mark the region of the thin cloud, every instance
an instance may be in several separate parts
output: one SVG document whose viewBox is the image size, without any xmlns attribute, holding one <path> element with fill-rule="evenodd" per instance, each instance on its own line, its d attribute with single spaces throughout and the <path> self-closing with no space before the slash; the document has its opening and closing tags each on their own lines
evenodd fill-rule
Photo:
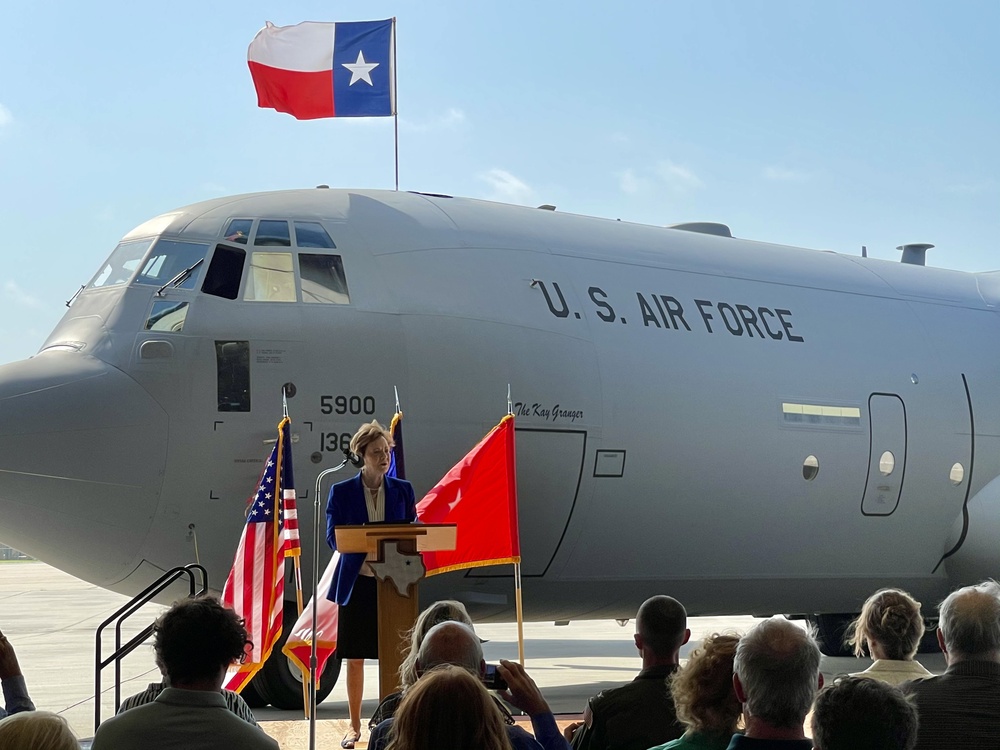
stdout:
<svg viewBox="0 0 1000 750">
<path fill-rule="evenodd" d="M 703 187 L 703 183 L 691 169 L 668 160 L 661 160 L 655 167 L 655 173 L 667 186 L 676 191 L 682 192 Z"/>
<path fill-rule="evenodd" d="M 619 180 L 619 186 L 622 192 L 631 195 L 644 191 L 648 186 L 648 181 L 638 176 L 633 168 L 628 168 L 618 174 Z"/>
<path fill-rule="evenodd" d="M 478 176 L 480 179 L 488 183 L 492 190 L 489 199 L 504 202 L 528 205 L 532 203 L 534 192 L 532 188 L 511 173 L 499 168 L 494 168 Z"/>
<path fill-rule="evenodd" d="M 774 165 L 771 165 L 764 168 L 762 174 L 765 179 L 776 181 L 791 182 L 805 182 L 809 177 L 806 173 L 796 170 Z"/>
<path fill-rule="evenodd" d="M 9 109 L 4 106 L 0 103 L 0 127 L 7 126 L 13 122 L 13 116 Z"/>
<path fill-rule="evenodd" d="M 962 195 L 974 195 L 990 191 L 994 188 L 996 183 L 991 180 L 982 180 L 982 181 L 970 183 L 961 183 L 950 185 L 945 187 L 945 192 Z"/>
<path fill-rule="evenodd" d="M 18 307 L 40 310 L 46 309 L 42 301 L 30 295 L 20 288 L 16 282 L 12 281 L 5 281 L 2 286 L 2 294 L 4 301 L 12 303 Z"/>
<path fill-rule="evenodd" d="M 425 132 L 437 130 L 455 130 L 465 126 L 467 119 L 463 110 L 456 107 L 451 107 L 442 114 L 424 121 L 418 121 L 405 118 L 400 119 L 400 126 L 411 132 Z"/>
</svg>

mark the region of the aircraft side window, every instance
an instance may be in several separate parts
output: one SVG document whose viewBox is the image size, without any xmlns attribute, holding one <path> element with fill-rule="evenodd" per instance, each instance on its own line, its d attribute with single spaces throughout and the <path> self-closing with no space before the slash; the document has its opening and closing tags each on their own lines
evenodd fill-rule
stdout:
<svg viewBox="0 0 1000 750">
<path fill-rule="evenodd" d="M 240 248 L 219 244 L 216 248 L 201 288 L 204 293 L 232 300 L 237 299 L 242 278 L 246 255 L 246 251 Z"/>
<path fill-rule="evenodd" d="M 205 258 L 208 249 L 208 245 L 160 239 L 153 247 L 143 265 L 140 273 L 135 280 L 136 284 L 163 286 L 183 272 Z M 194 288 L 196 273 L 193 272 L 176 284 L 177 288 L 189 289 Z"/>
<path fill-rule="evenodd" d="M 349 304 L 350 299 L 341 255 L 325 255 L 300 253 L 298 257 L 303 301 L 308 303 Z"/>
<path fill-rule="evenodd" d="M 223 236 L 225 240 L 236 243 L 246 245 L 251 232 L 252 223 L 252 219 L 230 219 Z"/>
<path fill-rule="evenodd" d="M 288 222 L 281 220 L 259 220 L 253 245 L 258 246 L 290 247 L 291 245 Z"/>
<path fill-rule="evenodd" d="M 168 332 L 182 332 L 186 317 L 189 303 L 161 299 L 154 301 L 145 325 L 145 330 Z"/>
<path fill-rule="evenodd" d="M 296 302 L 296 293 L 291 253 L 258 251 L 251 254 L 249 273 L 243 300 L 273 302 L 277 301 Z"/>
<path fill-rule="evenodd" d="M 97 288 L 124 284 L 130 280 L 139 266 L 141 260 L 152 243 L 154 239 L 146 239 L 141 241 L 123 242 L 118 245 L 104 264 L 88 285 L 88 288 Z"/>
<path fill-rule="evenodd" d="M 250 412 L 250 350 L 248 341 L 216 341 L 218 398 L 218 412 Z"/>
<path fill-rule="evenodd" d="M 296 241 L 296 245 L 301 248 L 318 248 L 335 249 L 336 245 L 323 227 L 318 223 L 312 222 L 294 221 Z"/>
</svg>

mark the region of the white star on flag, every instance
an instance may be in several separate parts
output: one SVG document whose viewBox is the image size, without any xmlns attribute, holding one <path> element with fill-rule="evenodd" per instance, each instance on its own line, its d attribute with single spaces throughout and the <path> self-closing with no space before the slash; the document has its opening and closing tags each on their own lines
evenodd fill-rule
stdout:
<svg viewBox="0 0 1000 750">
<path fill-rule="evenodd" d="M 374 68 L 379 66 L 380 63 L 370 63 L 366 62 L 362 51 L 359 52 L 356 62 L 351 64 L 342 64 L 342 66 L 349 70 L 352 74 L 349 86 L 353 86 L 357 81 L 364 81 L 370 86 L 374 85 L 369 74 Z"/>
</svg>

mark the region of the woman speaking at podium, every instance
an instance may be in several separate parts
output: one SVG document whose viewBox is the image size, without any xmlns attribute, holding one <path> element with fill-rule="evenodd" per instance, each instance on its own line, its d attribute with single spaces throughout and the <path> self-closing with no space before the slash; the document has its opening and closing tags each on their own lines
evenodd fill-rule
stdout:
<svg viewBox="0 0 1000 750">
<path fill-rule="evenodd" d="M 350 441 L 350 450 L 363 461 L 362 469 L 355 477 L 335 484 L 331 489 L 327 506 L 327 540 L 332 549 L 336 549 L 335 530 L 336 526 L 388 522 L 413 522 L 416 517 L 414 492 L 409 482 L 385 475 L 390 466 L 391 434 L 375 420 L 361 426 Z M 362 700 L 364 681 L 364 659 L 378 659 L 378 632 L 377 583 L 365 554 L 342 554 L 334 572 L 332 588 L 327 597 L 339 605 L 337 652 L 346 665 L 347 689 L 351 727 L 341 744 L 343 748 L 352 748 L 360 738 Z"/>
</svg>

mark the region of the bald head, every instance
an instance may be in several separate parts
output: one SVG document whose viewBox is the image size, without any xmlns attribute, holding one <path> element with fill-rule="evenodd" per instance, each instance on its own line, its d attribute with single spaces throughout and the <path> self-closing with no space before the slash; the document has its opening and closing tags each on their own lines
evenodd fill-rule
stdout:
<svg viewBox="0 0 1000 750">
<path fill-rule="evenodd" d="M 449 664 L 461 667 L 479 677 L 483 670 L 483 655 L 480 641 L 472 629 L 463 623 L 455 622 L 443 622 L 431 628 L 424 637 L 417 655 L 417 671 L 421 674 L 439 665 Z"/>
<path fill-rule="evenodd" d="M 940 605 L 939 629 L 948 655 L 949 663 L 966 659 L 1000 661 L 1000 584 L 991 579 L 977 585 L 965 587 L 952 592 Z"/>
<path fill-rule="evenodd" d="M 686 609 L 675 599 L 664 594 L 648 598 L 640 607 L 636 616 L 636 632 L 645 648 L 649 649 L 658 659 L 669 659 L 686 642 L 689 635 L 686 622 Z"/>
</svg>

